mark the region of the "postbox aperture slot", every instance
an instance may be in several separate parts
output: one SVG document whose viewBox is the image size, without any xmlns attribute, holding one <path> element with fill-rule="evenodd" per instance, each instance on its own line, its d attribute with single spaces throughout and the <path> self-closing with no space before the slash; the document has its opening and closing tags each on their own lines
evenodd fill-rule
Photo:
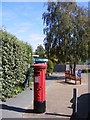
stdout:
<svg viewBox="0 0 90 120">
<path fill-rule="evenodd" d="M 36 75 L 40 75 L 40 72 L 35 71 L 34 74 Z"/>
</svg>

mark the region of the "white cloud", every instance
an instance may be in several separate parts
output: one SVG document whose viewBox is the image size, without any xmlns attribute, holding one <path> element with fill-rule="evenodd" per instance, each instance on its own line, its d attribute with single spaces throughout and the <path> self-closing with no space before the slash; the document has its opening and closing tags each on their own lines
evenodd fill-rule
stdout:
<svg viewBox="0 0 90 120">
<path fill-rule="evenodd" d="M 29 38 L 30 38 L 31 41 L 36 42 L 39 40 L 42 40 L 43 39 L 43 35 L 37 34 L 31 34 Z"/>
<path fill-rule="evenodd" d="M 41 44 L 44 48 L 43 43 L 43 41 L 45 36 L 40 34 L 34 33 L 36 34 L 31 34 L 29 37 L 29 41 L 28 42 L 32 45 L 34 52 L 35 50 L 36 49 L 38 45 L 40 45 Z"/>
<path fill-rule="evenodd" d="M 32 34 L 34 33 L 31 34 L 30 32 L 30 35 L 27 35 L 23 33 L 24 34 L 16 33 L 15 34 L 19 40 L 21 40 L 30 44 L 31 46 L 32 44 L 33 51 L 35 51 L 38 45 L 42 45 L 44 48 L 44 42 L 43 41 L 45 37 L 44 35 L 36 33 Z"/>
<path fill-rule="evenodd" d="M 20 23 L 17 27 L 19 27 L 17 31 L 15 32 L 18 33 L 24 33 L 30 30 L 32 26 L 32 23 L 28 22 L 24 22 Z M 17 24 L 16 23 L 16 25 L 17 25 Z"/>
<path fill-rule="evenodd" d="M 26 25 L 25 27 L 21 27 L 21 28 L 17 30 L 17 33 L 25 33 L 28 29 L 28 27 Z"/>
<path fill-rule="evenodd" d="M 14 19 L 16 19 L 16 18 L 15 14 L 11 11 L 3 11 L 2 9 L 2 19 L 6 21 L 10 21 Z"/>
</svg>

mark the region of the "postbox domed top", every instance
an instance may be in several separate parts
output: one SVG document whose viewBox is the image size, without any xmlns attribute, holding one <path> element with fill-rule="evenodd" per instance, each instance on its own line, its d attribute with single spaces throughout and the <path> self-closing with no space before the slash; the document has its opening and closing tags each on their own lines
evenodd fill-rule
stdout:
<svg viewBox="0 0 90 120">
<path fill-rule="evenodd" d="M 47 68 L 47 64 L 41 64 L 40 63 L 32 65 L 33 68 L 37 68 L 38 70 L 38 68 L 41 69 L 46 69 Z"/>
</svg>

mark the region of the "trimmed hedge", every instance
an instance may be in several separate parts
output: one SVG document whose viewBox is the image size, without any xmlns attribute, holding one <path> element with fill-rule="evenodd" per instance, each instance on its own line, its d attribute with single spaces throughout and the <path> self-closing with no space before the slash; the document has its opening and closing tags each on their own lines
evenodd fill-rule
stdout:
<svg viewBox="0 0 90 120">
<path fill-rule="evenodd" d="M 2 48 L 0 49 L 0 53 L 2 50 L 2 59 L 1 57 L 0 62 L 2 65 L 0 68 L 0 78 L 2 82 L 2 90 L 1 88 L 2 95 L 1 100 L 4 101 L 8 98 L 12 97 L 13 96 L 13 92 L 16 86 L 19 86 L 24 83 L 26 79 L 26 75 L 28 70 L 28 63 L 31 63 L 32 65 L 32 60 L 33 59 L 29 60 L 29 53 L 33 54 L 32 53 L 32 48 L 31 46 L 20 41 L 14 36 L 6 32 L 7 31 L 0 30 L 0 36 L 2 36 L 1 40 L 0 44 L 1 43 Z"/>
</svg>

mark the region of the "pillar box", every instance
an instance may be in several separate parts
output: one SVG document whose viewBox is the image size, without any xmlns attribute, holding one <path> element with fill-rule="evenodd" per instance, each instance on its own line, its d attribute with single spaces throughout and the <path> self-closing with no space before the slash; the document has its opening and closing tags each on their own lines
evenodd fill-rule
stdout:
<svg viewBox="0 0 90 120">
<path fill-rule="evenodd" d="M 46 107 L 45 92 L 45 73 L 47 66 L 48 65 L 44 64 L 38 63 L 39 64 L 35 64 L 32 66 L 34 69 L 34 112 L 37 113 L 44 113 L 46 111 Z"/>
</svg>

